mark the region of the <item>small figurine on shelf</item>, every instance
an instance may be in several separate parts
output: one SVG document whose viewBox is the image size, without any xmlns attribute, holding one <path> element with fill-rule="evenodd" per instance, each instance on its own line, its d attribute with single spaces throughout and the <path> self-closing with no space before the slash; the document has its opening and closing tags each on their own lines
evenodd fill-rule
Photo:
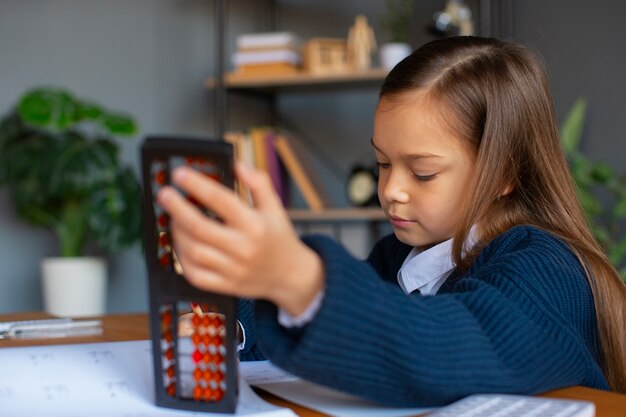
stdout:
<svg viewBox="0 0 626 417">
<path fill-rule="evenodd" d="M 347 43 L 346 39 L 332 38 L 313 38 L 305 43 L 303 50 L 303 67 L 308 73 L 315 74 L 329 74 L 346 72 L 351 69 L 348 63 L 347 56 Z"/>
<path fill-rule="evenodd" d="M 348 60 L 354 70 L 359 71 L 366 70 L 371 67 L 371 54 L 377 49 L 376 41 L 373 30 L 368 24 L 366 16 L 362 15 L 356 15 L 355 24 L 349 29 L 347 48 L 348 46 Z"/>
</svg>

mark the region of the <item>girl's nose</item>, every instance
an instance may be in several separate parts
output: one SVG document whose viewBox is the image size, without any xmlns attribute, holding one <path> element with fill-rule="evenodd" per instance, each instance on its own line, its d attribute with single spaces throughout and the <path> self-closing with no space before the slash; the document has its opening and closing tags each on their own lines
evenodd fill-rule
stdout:
<svg viewBox="0 0 626 417">
<path fill-rule="evenodd" d="M 386 179 L 380 178 L 382 187 L 380 191 L 382 192 L 382 196 L 386 201 L 390 203 L 394 202 L 399 203 L 407 203 L 409 200 L 409 193 L 407 192 L 406 183 L 401 177 L 400 173 L 390 173 Z"/>
</svg>

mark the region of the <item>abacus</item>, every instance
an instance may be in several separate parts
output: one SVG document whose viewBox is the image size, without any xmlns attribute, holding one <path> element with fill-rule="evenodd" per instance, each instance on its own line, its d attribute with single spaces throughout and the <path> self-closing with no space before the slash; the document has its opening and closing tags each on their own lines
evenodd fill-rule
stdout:
<svg viewBox="0 0 626 417">
<path fill-rule="evenodd" d="M 158 406 L 194 411 L 233 413 L 236 409 L 238 394 L 236 343 L 237 336 L 236 313 L 236 298 L 209 293 L 193 287 L 184 277 L 184 271 L 178 261 L 170 232 L 170 220 L 167 214 L 156 202 L 156 195 L 161 188 L 170 184 L 171 173 L 178 166 L 186 165 L 233 189 L 233 147 L 225 142 L 200 139 L 185 139 L 169 137 L 147 137 L 141 148 L 144 195 L 144 232 L 145 256 L 148 274 L 150 306 L 150 320 L 156 400 Z M 209 216 L 215 216 L 188 195 L 188 200 Z"/>
</svg>

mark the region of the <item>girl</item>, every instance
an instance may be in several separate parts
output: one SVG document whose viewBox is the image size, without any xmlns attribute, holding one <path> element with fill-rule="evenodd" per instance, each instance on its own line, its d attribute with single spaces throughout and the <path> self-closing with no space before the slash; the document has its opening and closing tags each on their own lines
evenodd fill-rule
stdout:
<svg viewBox="0 0 626 417">
<path fill-rule="evenodd" d="M 357 260 L 333 240 L 321 236 L 297 237 L 267 175 L 238 164 L 237 177 L 251 189 L 255 207 L 244 206 L 231 191 L 185 168 L 174 173 L 176 183 L 224 219 L 222 224 L 207 218 L 172 189 L 163 189 L 158 200 L 171 215 L 177 250 L 188 281 L 208 291 L 264 300 L 256 303 L 253 327 L 250 306 L 243 306 L 241 318 L 247 337 L 242 357 L 267 357 L 281 367 L 306 379 L 387 404 L 403 406 L 440 405 L 474 393 L 489 392 L 532 394 L 574 384 L 626 392 L 625 286 L 592 236 L 585 222 L 560 144 L 548 83 L 539 59 L 526 48 L 511 42 L 473 37 L 438 39 L 420 48 L 393 69 L 382 86 L 371 139 L 380 170 L 378 196 L 395 233 L 379 240 L 366 261 Z"/>
</svg>

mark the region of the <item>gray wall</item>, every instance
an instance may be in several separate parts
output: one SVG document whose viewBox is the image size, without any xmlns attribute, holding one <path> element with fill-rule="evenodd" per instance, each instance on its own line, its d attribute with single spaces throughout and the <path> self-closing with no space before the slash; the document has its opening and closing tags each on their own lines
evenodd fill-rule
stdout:
<svg viewBox="0 0 626 417">
<path fill-rule="evenodd" d="M 626 170 L 623 156 L 626 151 L 626 48 L 626 26 L 623 21 L 626 11 L 626 3 L 618 0 L 580 1 L 566 1 L 516 0 L 514 10 L 514 30 L 516 38 L 532 46 L 543 55 L 548 67 L 557 113 L 562 119 L 577 97 L 586 97 L 588 106 L 585 133 L 582 145 L 584 151 L 593 159 L 607 162 L 622 172 Z"/>
<path fill-rule="evenodd" d="M 45 84 L 66 86 L 81 96 L 94 99 L 109 107 L 127 111 L 136 116 L 141 128 L 139 137 L 124 144 L 124 159 L 137 168 L 137 146 L 142 136 L 152 133 L 213 135 L 212 94 L 202 87 L 204 79 L 214 72 L 214 33 L 212 1 L 204 0 L 0 0 L 0 114 L 5 114 L 22 92 L 33 86 Z M 549 67 L 558 115 L 562 117 L 577 97 L 586 96 L 589 103 L 589 117 L 583 147 L 591 156 L 621 168 L 626 128 L 623 115 L 626 101 L 626 55 L 622 44 L 626 36 L 626 26 L 619 20 L 626 12 L 626 4 L 613 0 L 600 0 L 593 2 L 518 0 L 514 2 L 514 34 L 543 54 Z M 302 134 L 326 149 L 333 163 L 345 171 L 353 162 L 370 160 L 369 140 L 376 93 L 371 88 L 340 92 L 320 91 L 284 95 L 279 101 L 280 109 Z M 42 257 L 56 255 L 58 249 L 52 235 L 44 230 L 32 228 L 17 220 L 5 190 L 0 190 L 0 312 L 41 310 L 39 262 Z M 279 12 L 280 28 L 294 31 L 304 38 L 315 36 L 345 36 L 357 10 L 364 12 L 375 27 L 384 3 L 379 0 L 328 1 L 284 0 Z M 140 247 L 136 247 L 110 256 L 110 312 L 145 310 L 147 305 L 145 274 Z M 262 13 L 263 1 L 231 0 L 230 51 L 234 33 L 265 29 L 258 18 Z M 234 95 L 230 101 L 231 127 L 243 127 L 264 117 L 263 104 L 254 99 Z M 417 45 L 431 38 L 422 31 L 432 12 L 443 5 L 443 0 L 417 1 L 413 44 Z M 346 205 L 341 178 L 322 166 L 320 170 L 336 205 Z M 355 237 L 354 253 L 363 254 L 362 239 Z"/>
</svg>

